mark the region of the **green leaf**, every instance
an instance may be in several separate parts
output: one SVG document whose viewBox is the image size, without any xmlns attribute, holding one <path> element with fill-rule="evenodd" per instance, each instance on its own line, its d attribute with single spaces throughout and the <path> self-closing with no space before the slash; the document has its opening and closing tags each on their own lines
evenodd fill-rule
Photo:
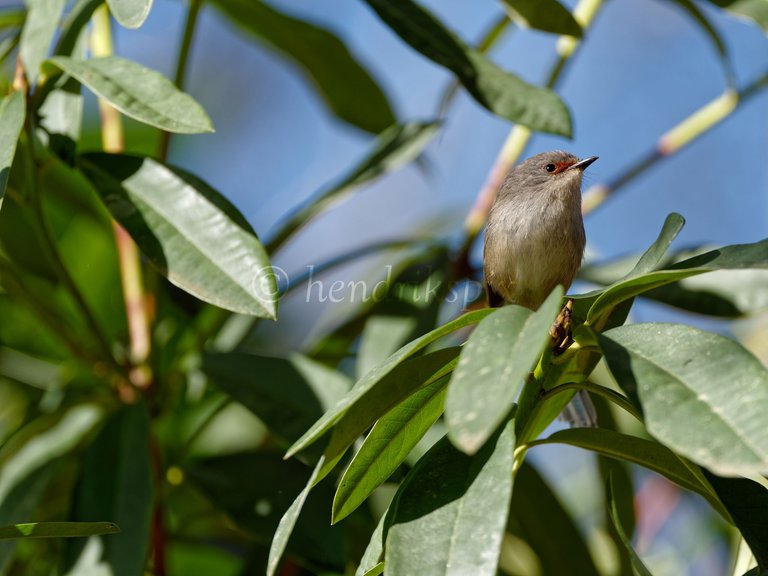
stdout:
<svg viewBox="0 0 768 576">
<path fill-rule="evenodd" d="M 12 93 L 3 99 L 0 105 L 0 207 L 1 207 L 6 188 L 11 167 L 13 161 L 18 140 L 23 126 L 26 113 L 25 98 L 23 93 L 17 91 Z"/>
<path fill-rule="evenodd" d="M 696 467 L 691 468 L 682 461 L 680 457 L 667 447 L 656 442 L 602 428 L 574 428 L 557 431 L 545 439 L 535 441 L 530 445 L 554 444 L 564 444 L 586 449 L 605 456 L 640 465 L 665 477 L 679 486 L 702 495 L 717 510 L 727 518 L 728 515 L 701 473 L 695 473 Z"/>
<path fill-rule="evenodd" d="M 321 479 L 335 466 L 346 451 L 361 435 L 392 408 L 421 388 L 443 379 L 453 370 L 459 353 L 458 347 L 448 347 L 414 358 L 409 358 L 397 366 L 383 378 L 359 401 L 347 409 L 336 425 L 324 453 L 326 464 L 320 475 Z"/>
<path fill-rule="evenodd" d="M 244 353 L 208 353 L 203 355 L 202 369 L 220 389 L 250 410 L 264 422 L 272 432 L 291 442 L 297 440 L 305 430 L 323 414 L 323 407 L 320 400 L 323 388 L 334 385 L 334 380 L 347 379 L 337 372 L 323 367 L 325 374 L 321 382 L 315 383 L 308 379 L 298 359 L 260 356 Z"/>
<path fill-rule="evenodd" d="M 275 532 L 270 548 L 267 569 L 267 576 L 274 576 L 289 539 L 298 519 L 298 517 L 309 493 L 314 485 L 319 473 L 324 463 L 324 458 L 321 457 L 313 471 L 306 485 L 290 506 L 281 519 Z"/>
<path fill-rule="evenodd" d="M 376 422 L 357 453 L 348 466 L 340 480 L 334 499 L 332 511 L 332 522 L 336 523 L 354 511 L 373 491 L 390 477 L 428 430 L 442 414 L 445 396 L 446 379 L 439 379 L 421 389 L 394 408 Z"/>
<path fill-rule="evenodd" d="M 26 14 L 25 10 L 19 9 L 11 9 L 3 9 L 0 13 L 0 30 L 4 30 L 8 28 L 15 28 L 23 25 L 25 20 Z"/>
<path fill-rule="evenodd" d="M 32 538 L 85 537 L 89 536 L 119 533 L 120 529 L 116 524 L 108 522 L 40 522 L 36 523 L 17 524 L 9 526 L 0 527 L 0 539 Z"/>
<path fill-rule="evenodd" d="M 764 574 L 763 570 L 768 570 L 768 491 L 764 485 L 750 479 L 742 478 L 724 478 L 711 473 L 705 469 L 704 474 L 725 507 L 729 511 L 734 523 L 751 550 L 761 569 L 760 574 Z"/>
<path fill-rule="evenodd" d="M 362 399 L 402 362 L 430 344 L 454 331 L 476 323 L 493 311 L 489 309 L 482 309 L 465 314 L 407 344 L 360 379 L 343 399 L 331 410 L 327 412 L 288 450 L 286 457 L 290 457 L 316 441 L 326 433 L 333 425 L 337 423 L 348 409 Z"/>
<path fill-rule="evenodd" d="M 106 0 L 110 11 L 117 21 L 124 27 L 132 29 L 139 28 L 144 22 L 148 16 L 154 0 Z"/>
<path fill-rule="evenodd" d="M 768 34 L 768 2 L 765 0 L 711 0 L 709 1 L 719 7 L 724 8 L 737 17 L 749 19 L 753 21 L 762 28 Z"/>
<path fill-rule="evenodd" d="M 526 459 L 515 475 L 515 484 L 510 508 L 509 531 L 523 540 L 533 549 L 537 556 L 540 569 L 537 573 L 544 575 L 559 575 L 572 574 L 582 576 L 597 576 L 601 573 L 596 568 L 588 547 L 576 521 L 560 501 L 556 493 L 536 469 Z"/>
<path fill-rule="evenodd" d="M 655 270 L 660 266 L 669 248 L 674 240 L 679 234 L 685 224 L 685 220 L 680 214 L 674 213 L 670 213 L 666 218 L 661 230 L 657 238 L 651 246 L 645 251 L 631 271 L 622 280 L 627 280 Z"/>
<path fill-rule="evenodd" d="M 653 576 L 645 566 L 639 556 L 633 548 L 630 540 L 625 533 L 618 514 L 618 510 L 614 499 L 612 482 L 609 477 L 606 493 L 609 506 L 609 515 L 615 529 L 629 554 L 633 569 L 637 576 Z"/>
<path fill-rule="evenodd" d="M 380 518 L 378 523 L 372 535 L 356 570 L 355 576 L 366 576 L 369 571 L 373 570 L 378 566 L 382 564 L 381 560 L 383 556 L 384 546 L 383 538 L 386 521 L 386 514 L 383 514 Z"/>
<path fill-rule="evenodd" d="M 520 306 L 513 305 L 502 308 L 481 322 L 469 337 L 464 347 L 456 370 L 449 385 L 446 402 L 446 420 L 449 437 L 456 447 L 468 454 L 475 453 L 499 425 L 508 413 L 527 376 L 535 366 L 550 339 L 549 330 L 560 309 L 563 292 L 562 288 L 558 286 L 536 312 Z"/>
<path fill-rule="evenodd" d="M 682 261 L 662 270 L 654 271 L 620 280 L 607 288 L 593 301 L 586 318 L 592 323 L 611 310 L 618 304 L 656 288 L 693 276 L 722 269 L 746 269 L 751 268 L 764 269 L 768 268 L 768 239 L 756 243 L 726 246 Z"/>
<path fill-rule="evenodd" d="M 754 356 L 733 340 L 711 333 L 681 325 L 648 323 L 625 326 L 606 331 L 599 339 L 611 371 L 619 384 L 630 396 L 637 395 L 643 408 L 646 425 L 650 434 L 673 450 L 721 475 L 730 476 L 768 473 L 768 428 L 762 425 L 764 413 L 768 413 L 768 372 Z"/>
<path fill-rule="evenodd" d="M 473 457 L 456 450 L 444 436 L 417 464 L 402 483 L 388 514 L 389 529 L 386 537 L 385 560 L 388 573 L 404 576 L 426 576 L 470 574 L 477 576 L 495 576 L 512 493 L 512 469 L 514 446 L 513 422 L 509 421 L 495 439 L 489 442 Z"/>
<path fill-rule="evenodd" d="M 382 574 L 383 574 L 385 567 L 385 563 L 384 562 L 380 562 L 375 566 L 365 573 L 364 576 L 378 576 Z"/>
<path fill-rule="evenodd" d="M 469 47 L 430 13 L 411 0 L 365 0 L 389 27 L 413 48 L 434 62 L 453 72 L 468 92 L 480 104 L 501 117 L 528 127 L 533 130 L 571 136 L 572 128 L 570 115 L 564 103 L 553 91 L 526 83 L 514 74 L 504 71 L 476 50 Z"/>
<path fill-rule="evenodd" d="M 24 66 L 29 84 L 35 84 L 39 73 L 41 65 L 47 56 L 66 2 L 65 0 L 24 0 L 27 7 L 27 16 L 21 34 L 19 49 L 19 54 Z"/>
<path fill-rule="evenodd" d="M 320 190 L 302 206 L 289 214 L 267 245 L 269 253 L 274 253 L 282 244 L 311 219 L 348 196 L 356 189 L 389 172 L 393 171 L 410 162 L 422 153 L 439 129 L 440 125 L 435 122 L 423 123 L 415 122 L 390 127 L 379 135 L 372 151 L 338 182 L 325 189 Z"/>
<path fill-rule="evenodd" d="M 267 254 L 249 224 L 228 200 L 200 180 L 182 171 L 140 156 L 94 153 L 80 156 L 80 166 L 92 182 L 115 219 L 128 231 L 146 256 L 172 283 L 200 299 L 234 312 L 275 319 L 277 311 L 277 288 Z"/>
<path fill-rule="evenodd" d="M 334 34 L 318 26 L 290 16 L 258 0 L 215 0 L 214 4 L 236 24 L 291 59 L 306 72 L 332 112 L 341 119 L 366 131 L 379 133 L 396 122 L 391 106 L 385 94 L 365 69 Z"/>
<path fill-rule="evenodd" d="M 102 562 L 108 566 L 114 576 L 132 576 L 143 573 L 149 551 L 149 541 L 153 502 L 153 484 L 150 460 L 150 417 L 145 403 L 141 402 L 135 405 L 126 406 L 111 416 L 97 438 L 89 447 L 84 456 L 72 515 L 74 520 L 87 522 L 108 518 L 121 528 L 121 537 L 103 539 Z M 87 542 L 78 540 L 69 543 L 69 560 L 74 564 L 84 551 Z"/>
<path fill-rule="evenodd" d="M 213 127 L 208 116 L 202 107 L 190 96 L 178 90 L 173 84 L 161 74 L 132 61 L 114 56 L 79 60 L 64 56 L 56 56 L 44 62 L 46 70 L 58 69 L 82 83 L 98 96 L 106 100 L 117 109 L 126 115 L 148 125 L 170 132 L 188 134 L 212 132 Z"/>
<path fill-rule="evenodd" d="M 513 12 L 514 19 L 523 21 L 528 27 L 547 32 L 582 38 L 582 29 L 569 10 L 556 0 L 503 0 L 504 4 Z"/>
</svg>

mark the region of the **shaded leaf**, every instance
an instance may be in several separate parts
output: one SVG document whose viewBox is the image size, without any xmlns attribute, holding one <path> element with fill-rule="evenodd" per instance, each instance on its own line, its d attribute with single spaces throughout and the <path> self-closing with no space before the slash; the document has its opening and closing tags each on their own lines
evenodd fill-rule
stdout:
<svg viewBox="0 0 768 576">
<path fill-rule="evenodd" d="M 394 472 L 428 430 L 442 414 L 445 396 L 446 379 L 439 379 L 424 387 L 398 405 L 377 421 L 340 479 L 334 499 L 332 513 L 332 522 L 338 522 L 364 502 L 366 498 Z"/>
<path fill-rule="evenodd" d="M 639 556 L 635 551 L 621 524 L 614 498 L 612 482 L 609 478 L 606 492 L 609 508 L 609 515 L 612 521 L 614 527 L 629 554 L 633 569 L 637 576 L 652 576 L 650 572 L 645 566 Z"/>
<path fill-rule="evenodd" d="M 582 29 L 569 10 L 556 0 L 503 0 L 504 4 L 512 11 L 516 19 L 523 21 L 528 27 L 556 34 L 568 35 L 580 38 L 582 34 Z"/>
<path fill-rule="evenodd" d="M 608 365 L 620 386 L 629 394 L 639 397 L 649 433 L 678 453 L 722 475 L 768 474 L 768 429 L 762 425 L 762 415 L 768 412 L 768 372 L 754 356 L 733 340 L 711 333 L 681 325 L 649 323 L 624 326 L 607 331 L 599 337 Z"/>
<path fill-rule="evenodd" d="M 545 439 L 534 441 L 535 445 L 556 443 L 574 446 L 616 459 L 640 465 L 665 477 L 679 486 L 702 495 L 717 510 L 727 517 L 719 501 L 701 474 L 697 474 L 688 466 L 671 450 L 662 444 L 641 438 L 602 428 L 573 428 L 557 431 Z"/>
<path fill-rule="evenodd" d="M 90 522 L 106 518 L 120 526 L 121 536 L 105 538 L 101 543 L 104 551 L 101 559 L 114 576 L 133 576 L 143 573 L 149 551 L 149 541 L 153 499 L 153 485 L 150 461 L 150 420 L 146 406 L 142 402 L 132 406 L 126 406 L 111 416 L 97 438 L 89 447 L 85 454 L 72 512 L 72 520 Z M 87 544 L 83 541 L 77 540 L 70 543 L 69 560 L 74 565 Z"/>
<path fill-rule="evenodd" d="M 396 367 L 406 359 L 447 334 L 478 322 L 493 311 L 488 309 L 484 309 L 465 314 L 407 344 L 360 379 L 349 392 L 335 407 L 324 414 L 287 452 L 286 457 L 290 457 L 316 441 L 330 429 L 344 414 L 350 407 L 359 401 Z"/>
<path fill-rule="evenodd" d="M 271 254 L 307 222 L 335 203 L 340 202 L 358 188 L 389 172 L 393 171 L 415 159 L 432 139 L 440 127 L 437 122 L 425 123 L 414 122 L 390 127 L 380 134 L 372 151 L 338 182 L 325 189 L 320 190 L 301 207 L 295 210 L 287 216 L 267 245 L 268 250 Z"/>
<path fill-rule="evenodd" d="M 343 120 L 369 132 L 379 133 L 396 122 L 391 106 L 385 94 L 365 69 L 334 34 L 318 26 L 290 16 L 258 0 L 214 0 L 215 4 L 238 26 L 246 30 L 296 62 L 310 77 L 318 91 L 334 114 Z"/>
<path fill-rule="evenodd" d="M 5 97 L 0 105 L 0 207 L 1 207 L 6 188 L 11 167 L 14 157 L 17 144 L 24 122 L 26 111 L 25 98 L 23 93 L 16 91 Z"/>
<path fill-rule="evenodd" d="M 39 522 L 35 523 L 17 524 L 9 526 L 0 527 L 0 539 L 35 538 L 85 537 L 94 535 L 113 534 L 120 532 L 119 526 L 109 522 Z"/>
<path fill-rule="evenodd" d="M 132 29 L 139 28 L 144 22 L 148 16 L 154 0 L 106 0 L 110 11 L 117 21 L 124 27 Z"/>
<path fill-rule="evenodd" d="M 572 131 L 570 114 L 562 101 L 553 91 L 526 83 L 514 74 L 504 71 L 476 50 L 467 46 L 454 34 L 445 28 L 439 20 L 412 0 L 365 0 L 388 26 L 413 48 L 431 60 L 453 72 L 468 92 L 483 106 L 500 116 L 538 131 L 570 136 Z"/>
<path fill-rule="evenodd" d="M 44 62 L 48 69 L 58 69 L 80 82 L 124 114 L 141 122 L 169 132 L 193 134 L 214 131 L 211 121 L 203 108 L 190 96 L 178 90 L 172 82 L 159 73 L 130 60 L 112 56 L 79 60 L 64 56 L 56 56 Z"/>
<path fill-rule="evenodd" d="M 274 319 L 276 315 L 277 288 L 268 257 L 252 228 L 234 206 L 220 194 L 190 174 L 143 157 L 113 154 L 94 153 L 80 156 L 80 166 L 92 182 L 115 219 L 128 231 L 146 256 L 172 283 L 200 299 L 235 312 Z"/>
<path fill-rule="evenodd" d="M 326 375 L 315 387 L 302 370 L 302 366 L 294 359 L 261 356 L 245 353 L 233 352 L 229 353 L 205 353 L 202 358 L 202 369 L 220 389 L 250 410 L 264 422 L 272 432 L 291 442 L 299 438 L 306 429 L 324 413 L 319 397 L 324 386 L 334 386 L 333 379 L 345 378 L 338 372 L 325 368 Z"/>
<path fill-rule="evenodd" d="M 512 468 L 515 439 L 511 420 L 496 437 L 488 442 L 475 456 L 469 456 L 456 450 L 444 436 L 415 466 L 403 482 L 388 513 L 389 528 L 386 537 L 385 560 L 387 572 L 401 576 L 462 575 L 466 574 L 495 576 L 512 492 Z"/>
<path fill-rule="evenodd" d="M 541 567 L 541 574 L 577 574 L 581 576 L 597 576 L 601 573 L 596 568 L 588 547 L 576 522 L 560 501 L 553 489 L 532 465 L 526 460 L 516 473 L 510 511 L 509 530 L 527 542 L 536 553 Z"/>
<path fill-rule="evenodd" d="M 373 570 L 382 563 L 381 560 L 383 556 L 384 544 L 383 540 L 384 536 L 384 531 L 386 520 L 386 513 L 381 517 L 372 535 L 356 570 L 355 576 L 366 576 L 369 571 Z"/>
<path fill-rule="evenodd" d="M 471 454 L 477 451 L 498 426 L 511 409 L 512 405 L 526 378 L 533 368 L 550 340 L 549 330 L 560 309 L 563 292 L 562 288 L 558 286 L 536 312 L 520 306 L 512 305 L 496 310 L 492 315 L 480 322 L 468 339 L 448 388 L 446 403 L 446 420 L 449 438 L 461 451 Z"/>
<path fill-rule="evenodd" d="M 20 57 L 24 65 L 28 81 L 31 85 L 35 83 L 39 74 L 41 65 L 47 56 L 67 0 L 24 0 L 27 7 L 27 15 L 21 33 L 19 48 Z"/>
<path fill-rule="evenodd" d="M 704 474 L 730 514 L 733 521 L 752 552 L 759 565 L 761 574 L 768 569 L 768 490 L 762 485 L 750 479 L 742 478 L 723 478 L 704 469 Z"/>
</svg>

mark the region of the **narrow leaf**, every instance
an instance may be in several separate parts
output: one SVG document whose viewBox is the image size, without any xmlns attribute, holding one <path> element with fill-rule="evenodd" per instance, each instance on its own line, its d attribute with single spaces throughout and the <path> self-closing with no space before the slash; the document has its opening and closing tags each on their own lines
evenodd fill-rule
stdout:
<svg viewBox="0 0 768 576">
<path fill-rule="evenodd" d="M 33 538 L 86 537 L 96 535 L 114 534 L 121 531 L 116 524 L 108 522 L 40 522 L 36 523 L 17 524 L 0 528 L 0 539 Z"/>
<path fill-rule="evenodd" d="M 178 90 L 172 82 L 159 73 L 130 60 L 113 56 L 78 60 L 64 56 L 55 56 L 45 62 L 45 66 L 52 69 L 58 69 L 79 81 L 98 96 L 106 100 L 124 114 L 141 122 L 169 132 L 190 134 L 212 132 L 213 128 L 210 120 L 204 109 L 190 96 Z"/>
<path fill-rule="evenodd" d="M 154 0 L 107 0 L 110 11 L 117 21 L 124 27 L 132 29 L 139 28 L 144 22 L 148 16 Z"/>
<path fill-rule="evenodd" d="M 568 35 L 580 38 L 582 34 L 582 29 L 569 10 L 556 0 L 503 0 L 505 4 L 513 13 L 515 19 L 524 22 L 528 27 L 555 34 Z"/>
<path fill-rule="evenodd" d="M 526 83 L 514 74 L 504 71 L 476 50 L 467 46 L 453 33 L 445 28 L 439 20 L 412 0 L 366 0 L 369 5 L 389 27 L 413 48 L 431 60 L 453 72 L 468 92 L 480 104 L 501 117 L 528 127 L 532 130 L 570 136 L 572 131 L 570 114 L 562 101 L 553 91 Z"/>
<path fill-rule="evenodd" d="M 356 570 L 355 576 L 366 576 L 369 571 L 373 570 L 382 563 L 381 560 L 383 556 L 384 544 L 383 542 L 386 519 L 386 513 L 381 517 L 372 535 Z"/>
<path fill-rule="evenodd" d="M 639 276 L 657 269 L 662 262 L 673 241 L 679 234 L 685 224 L 685 220 L 680 214 L 674 213 L 670 213 L 666 218 L 661 230 L 657 238 L 654 242 L 643 254 L 633 268 L 623 279 L 628 279 Z"/>
<path fill-rule="evenodd" d="M 520 306 L 513 305 L 502 308 L 481 322 L 470 336 L 463 350 L 456 370 L 449 385 L 446 403 L 446 420 L 449 438 L 462 451 L 469 454 L 475 453 L 499 425 L 511 409 L 512 405 L 526 378 L 535 365 L 550 339 L 549 329 L 559 312 L 563 293 L 562 288 L 557 287 L 536 312 Z"/>
<path fill-rule="evenodd" d="M 375 566 L 368 571 L 366 572 L 364 576 L 378 576 L 382 574 L 383 574 L 385 568 L 385 564 L 384 562 L 380 562 Z"/>
<path fill-rule="evenodd" d="M 401 576 L 457 576 L 467 574 L 475 576 L 495 576 L 512 492 L 512 469 L 514 446 L 513 422 L 510 421 L 496 438 L 486 444 L 474 457 L 458 452 L 444 436 L 417 464 L 402 484 L 388 515 L 390 526 L 386 537 L 385 560 L 387 572 Z"/>
<path fill-rule="evenodd" d="M 277 569 L 281 558 L 284 552 L 299 515 L 309 493 L 314 485 L 319 472 L 323 466 L 324 462 L 322 457 L 318 462 L 304 489 L 299 494 L 280 520 L 278 527 L 274 535 L 270 548 L 267 569 L 267 576 L 273 576 Z"/>
<path fill-rule="evenodd" d="M 80 156 L 80 166 L 92 182 L 115 219 L 128 231 L 150 261 L 174 284 L 200 299 L 235 312 L 274 319 L 276 315 L 277 288 L 267 254 L 250 226 L 233 205 L 220 194 L 192 175 L 144 157 L 96 153 Z"/>
<path fill-rule="evenodd" d="M 338 522 L 357 508 L 373 491 L 390 477 L 428 430 L 442 414 L 445 396 L 446 379 L 439 379 L 418 391 L 378 420 L 373 427 L 341 478 L 334 499 L 332 513 L 332 522 Z"/>
<path fill-rule="evenodd" d="M 679 486 L 697 493 L 704 497 L 717 510 L 727 518 L 728 514 L 701 473 L 696 474 L 671 450 L 665 446 L 656 442 L 602 428 L 573 428 L 557 431 L 545 439 L 534 441 L 534 445 L 558 443 L 579 447 L 612 458 L 640 465 L 665 477 Z"/>
<path fill-rule="evenodd" d="M 398 365 L 406 359 L 442 337 L 447 335 L 454 331 L 476 323 L 493 311 L 488 309 L 482 309 L 465 314 L 407 344 L 360 379 L 351 390 L 333 409 L 328 411 L 288 450 L 286 457 L 290 457 L 319 439 L 339 420 L 350 407 L 361 399 Z"/>
<path fill-rule="evenodd" d="M 1 207 L 7 184 L 11 167 L 20 133 L 23 127 L 26 111 L 24 94 L 17 91 L 4 98 L 0 106 L 0 207 Z"/>
<path fill-rule="evenodd" d="M 329 108 L 341 119 L 369 132 L 379 133 L 396 122 L 390 103 L 382 90 L 371 76 L 349 51 L 342 41 L 329 31 L 316 25 L 290 16 L 258 0 L 215 0 L 213 4 L 218 7 L 237 25 L 290 58 L 306 72 Z"/>
<path fill-rule="evenodd" d="M 714 250 L 682 261 L 661 270 L 646 273 L 618 281 L 602 291 L 594 300 L 587 315 L 587 319 L 593 323 L 620 303 L 651 290 L 689 277 L 720 269 L 768 269 L 768 239 L 753 244 L 733 245 Z"/>
<path fill-rule="evenodd" d="M 619 516 L 618 511 L 614 497 L 611 479 L 609 478 L 606 492 L 609 506 L 609 515 L 614 526 L 629 555 L 632 565 L 634 571 L 637 576 L 653 576 L 645 566 L 639 556 L 634 549 L 622 526 Z"/>
<path fill-rule="evenodd" d="M 34 84 L 39 74 L 41 65 L 47 56 L 66 2 L 65 0 L 24 0 L 27 7 L 27 15 L 21 33 L 19 48 L 19 54 L 24 66 L 29 84 Z"/>
<path fill-rule="evenodd" d="M 768 413 L 768 372 L 755 357 L 736 342 L 722 336 L 681 325 L 649 323 L 619 327 L 606 332 L 599 338 L 609 367 L 623 389 L 640 399 L 649 433 L 675 451 L 721 475 L 730 476 L 768 473 L 768 428 L 762 425 L 764 413 Z"/>
<path fill-rule="evenodd" d="M 437 132 L 440 126 L 437 122 L 423 123 L 416 122 L 400 125 L 394 125 L 382 132 L 376 140 L 373 150 L 338 182 L 325 189 L 320 190 L 302 206 L 287 216 L 267 245 L 271 254 L 311 219 L 348 196 L 356 189 L 387 173 L 395 170 L 418 157 Z"/>
</svg>

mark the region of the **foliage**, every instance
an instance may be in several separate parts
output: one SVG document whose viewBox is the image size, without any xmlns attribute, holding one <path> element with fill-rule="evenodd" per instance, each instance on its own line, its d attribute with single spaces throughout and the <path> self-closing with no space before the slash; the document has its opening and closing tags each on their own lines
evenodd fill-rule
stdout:
<svg viewBox="0 0 768 576">
<path fill-rule="evenodd" d="M 703 498 L 727 529 L 746 540 L 761 573 L 768 569 L 768 433 L 762 419 L 768 411 L 768 370 L 736 340 L 681 324 L 628 322 L 633 301 L 641 296 L 714 317 L 738 317 L 767 307 L 763 280 L 733 283 L 731 271 L 768 269 L 768 241 L 689 251 L 669 252 L 685 221 L 671 213 L 648 251 L 621 262 L 591 262 L 580 274 L 598 288 L 568 297 L 558 287 L 537 312 L 514 305 L 492 311 L 475 302 L 457 316 L 448 289 L 478 276 L 469 256 L 477 234 L 477 213 L 471 214 L 459 248 L 452 240 L 404 242 L 409 251 L 374 302 L 349 314 L 311 346 L 276 357 L 262 354 L 247 341 L 261 323 L 278 320 L 278 301 L 297 286 L 277 279 L 270 260 L 301 229 L 346 196 L 411 162 L 417 162 L 443 122 L 398 120 L 383 88 L 334 33 L 256 0 L 211 0 L 220 13 L 300 67 L 337 119 L 376 136 L 369 155 L 288 215 L 264 243 L 236 207 L 211 185 L 166 161 L 170 135 L 212 132 L 211 118 L 182 85 L 201 0 L 191 0 L 175 80 L 112 53 L 109 13 L 122 27 L 140 28 L 152 9 L 153 0 L 26 0 L 25 8 L 0 11 L 0 25 L 7 36 L 2 57 L 17 66 L 0 110 L 0 389 L 6 399 L 0 421 L 0 574 L 301 574 L 486 575 L 526 573 L 526 557 L 545 574 L 607 574 L 577 521 L 527 455 L 541 445 L 570 445 L 596 453 L 605 484 L 605 528 L 622 569 L 651 573 L 633 546 L 633 485 L 627 464 L 638 465 Z M 587 36 L 601 1 L 582 0 L 573 12 L 555 0 L 499 2 L 500 21 L 475 48 L 414 0 L 363 0 L 375 16 L 407 45 L 446 70 L 480 106 L 516 125 L 497 163 L 501 174 L 520 154 L 532 132 L 571 135 L 571 113 L 555 89 L 561 70 Z M 676 1 L 715 46 L 730 82 L 725 94 L 664 135 L 654 153 L 614 182 L 587 195 L 587 212 L 634 177 L 720 122 L 768 83 L 764 77 L 740 89 L 733 85 L 731 57 L 702 6 Z M 530 84 L 485 55 L 503 33 L 508 16 L 518 23 L 559 35 L 558 60 L 545 86 Z M 600 409 L 600 428 L 545 432 L 579 389 L 589 392 Z M 119 112 L 161 134 L 157 153 L 127 154 Z M 81 135 L 85 89 L 100 99 L 102 150 L 85 151 Z M 573 342 L 561 355 L 553 352 L 548 331 L 567 299 L 573 299 Z M 234 420 L 240 449 L 220 456 L 201 449 L 212 429 Z M 767 27 L 765 1 L 711 2 Z M 355 249 L 326 263 L 325 270 L 393 244 Z M 621 422 L 625 412 L 638 421 L 633 429 Z M 446 114 L 456 87 L 450 87 L 444 101 Z"/>
</svg>

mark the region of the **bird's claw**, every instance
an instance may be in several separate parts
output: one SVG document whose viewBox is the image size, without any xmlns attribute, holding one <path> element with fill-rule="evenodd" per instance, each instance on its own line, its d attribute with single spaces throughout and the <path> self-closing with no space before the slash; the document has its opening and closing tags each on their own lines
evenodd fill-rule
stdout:
<svg viewBox="0 0 768 576">
<path fill-rule="evenodd" d="M 572 334 L 572 320 L 573 300 L 569 299 L 550 328 L 550 333 L 553 343 L 553 354 L 558 355 L 564 352 L 573 341 Z"/>
</svg>

